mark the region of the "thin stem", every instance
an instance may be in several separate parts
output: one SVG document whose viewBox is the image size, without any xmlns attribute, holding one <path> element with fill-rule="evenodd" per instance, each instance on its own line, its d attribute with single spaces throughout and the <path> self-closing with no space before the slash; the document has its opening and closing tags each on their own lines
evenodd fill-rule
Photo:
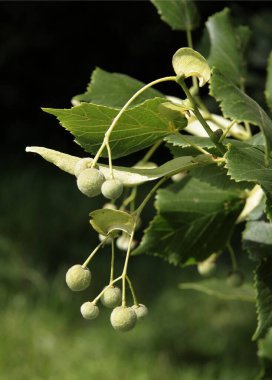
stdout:
<svg viewBox="0 0 272 380">
<path fill-rule="evenodd" d="M 244 122 L 245 128 L 247 132 L 248 136 L 248 138 L 252 137 L 252 134 L 249 122 Z"/>
<path fill-rule="evenodd" d="M 128 205 L 134 201 L 137 193 L 137 188 L 136 186 L 132 188 L 131 193 L 123 202 L 121 206 L 120 205 L 120 210 L 124 210 Z"/>
<path fill-rule="evenodd" d="M 220 143 L 224 141 L 224 140 L 227 136 L 227 135 L 233 126 L 236 124 L 237 120 L 233 120 L 228 126 L 223 133 L 219 140 Z"/>
<path fill-rule="evenodd" d="M 176 81 L 176 77 L 174 76 L 167 76 L 169 77 L 160 78 L 151 82 L 144 86 L 133 95 L 122 108 L 112 122 L 105 134 L 104 139 L 92 163 L 93 168 L 96 164 L 99 158 L 106 146 L 109 141 L 110 136 L 114 128 L 122 115 L 133 101 L 146 90 L 151 87 L 159 83 L 170 81 Z"/>
<path fill-rule="evenodd" d="M 214 144 L 220 151 L 223 155 L 225 153 L 225 149 L 223 145 L 219 143 L 218 142 L 216 137 L 214 133 L 201 114 L 197 106 L 193 96 L 191 94 L 184 80 L 185 79 L 179 78 L 177 79 L 177 83 L 181 86 L 183 90 L 193 107 L 194 113 L 196 117 L 202 125 L 205 130 Z"/>
<path fill-rule="evenodd" d="M 123 269 L 122 278 L 122 306 L 125 307 L 126 305 L 126 280 L 128 264 L 129 259 L 131 250 L 131 245 L 133 240 L 136 223 L 134 224 L 134 228 L 130 237 L 129 243 L 127 251 L 124 265 Z"/>
<path fill-rule="evenodd" d="M 97 246 L 92 252 L 86 260 L 82 265 L 83 268 L 86 268 L 89 263 L 94 256 L 98 251 L 105 243 L 108 238 L 110 238 L 110 236 L 109 236 L 107 237 L 106 237 L 104 241 L 98 244 Z"/>
<path fill-rule="evenodd" d="M 137 194 L 138 188 L 136 185 L 132 190 L 132 194 L 133 196 L 130 203 L 130 211 L 131 213 L 134 212 L 135 208 L 135 202 Z"/>
<path fill-rule="evenodd" d="M 134 305 L 138 305 L 139 304 L 134 290 L 132 283 L 128 276 L 126 274 L 126 279 L 129 285 L 130 290 L 133 298 L 133 301 Z"/>
<path fill-rule="evenodd" d="M 114 270 L 115 254 L 115 246 L 114 239 L 112 239 L 111 245 L 112 249 L 111 256 L 111 265 L 110 278 L 110 282 L 111 284 L 114 278 Z"/>
<path fill-rule="evenodd" d="M 237 263 L 234 251 L 230 243 L 229 244 L 228 242 L 227 247 L 229 251 L 232 265 L 232 267 L 234 271 L 237 270 Z"/>
<path fill-rule="evenodd" d="M 162 142 L 162 140 L 160 140 L 151 147 L 143 158 L 140 162 L 140 163 L 147 162 L 157 149 L 161 144 Z"/>
<path fill-rule="evenodd" d="M 191 30 L 187 29 L 186 32 L 187 37 L 187 41 L 188 47 L 191 47 L 189 48 L 193 49 L 193 43 Z M 195 93 L 196 94 L 198 93 L 199 89 L 197 79 L 194 75 L 192 78 L 192 80 Z"/>
<path fill-rule="evenodd" d="M 248 139 L 248 136 L 245 130 L 243 129 L 237 132 L 231 131 L 230 130 L 231 135 L 237 139 L 241 140 L 243 141 Z M 225 130 L 226 128 L 227 127 L 216 118 L 215 119 L 214 115 L 209 113 L 208 115 L 207 113 L 206 120 L 212 121 L 220 127 Z"/>
<path fill-rule="evenodd" d="M 112 162 L 112 158 L 110 146 L 108 142 L 106 144 L 108 154 L 108 158 L 110 173 L 112 179 L 114 179 L 114 176 Z"/>
<path fill-rule="evenodd" d="M 156 184 L 147 195 L 135 212 L 136 216 L 136 220 L 138 218 L 146 205 L 156 191 L 168 178 L 169 177 L 163 177 L 161 180 L 156 183 Z"/>
<path fill-rule="evenodd" d="M 118 277 L 111 282 L 110 283 L 110 284 L 105 287 L 92 302 L 95 304 L 96 304 L 101 297 L 108 288 L 109 288 L 115 283 L 121 280 L 122 278 L 122 276 L 120 276 Z"/>
<path fill-rule="evenodd" d="M 187 28 L 186 32 L 188 47 L 189 47 L 193 49 L 193 45 L 192 36 L 191 30 L 188 30 Z"/>
</svg>

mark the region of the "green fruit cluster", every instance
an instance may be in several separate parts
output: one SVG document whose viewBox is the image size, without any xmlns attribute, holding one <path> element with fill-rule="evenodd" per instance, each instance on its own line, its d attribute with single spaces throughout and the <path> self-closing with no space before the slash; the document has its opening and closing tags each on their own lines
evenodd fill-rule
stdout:
<svg viewBox="0 0 272 380">
<path fill-rule="evenodd" d="M 79 160 L 76 164 L 74 168 L 74 173 L 77 178 L 77 185 L 79 190 L 85 195 L 89 197 L 94 197 L 102 193 L 107 199 L 115 200 L 120 197 L 123 192 L 123 185 L 121 181 L 117 179 L 106 179 L 102 172 L 98 169 L 92 167 L 93 159 L 89 158 L 84 158 Z"/>
</svg>

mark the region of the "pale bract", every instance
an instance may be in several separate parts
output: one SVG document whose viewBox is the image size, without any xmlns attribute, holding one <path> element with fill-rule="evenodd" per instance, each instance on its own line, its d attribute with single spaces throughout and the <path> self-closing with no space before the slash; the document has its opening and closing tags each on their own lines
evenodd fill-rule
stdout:
<svg viewBox="0 0 272 380">
<path fill-rule="evenodd" d="M 200 166 L 208 164 L 212 162 L 212 158 L 201 155 L 197 157 L 186 156 L 175 158 L 158 167 L 144 169 L 133 167 L 132 168 L 128 167 L 113 166 L 113 173 L 114 177 L 122 182 L 124 186 L 128 186 L 128 187 L 142 184 L 148 181 L 156 180 L 165 176 L 171 176 L 183 170 L 190 170 L 196 166 Z M 33 146 L 25 148 L 27 152 L 37 153 L 47 161 L 55 165 L 62 170 L 70 174 L 75 175 L 74 171 L 77 163 L 83 159 L 47 148 L 41 147 Z M 96 167 L 104 176 L 106 180 L 111 179 L 112 177 L 110 168 L 106 165 L 101 164 L 97 164 Z"/>
<path fill-rule="evenodd" d="M 190 48 L 180 48 L 173 56 L 172 64 L 175 72 L 178 76 L 186 78 L 194 76 L 198 77 L 200 87 L 204 86 L 210 79 L 211 71 L 209 66 L 205 58 L 201 54 Z"/>
<path fill-rule="evenodd" d="M 132 215 L 126 212 L 118 210 L 106 209 L 99 209 L 94 211 L 89 214 L 91 218 L 90 222 L 93 228 L 100 234 L 105 236 L 109 234 L 114 231 L 119 230 L 123 231 L 130 235 L 131 235 L 134 227 L 135 220 Z"/>
</svg>

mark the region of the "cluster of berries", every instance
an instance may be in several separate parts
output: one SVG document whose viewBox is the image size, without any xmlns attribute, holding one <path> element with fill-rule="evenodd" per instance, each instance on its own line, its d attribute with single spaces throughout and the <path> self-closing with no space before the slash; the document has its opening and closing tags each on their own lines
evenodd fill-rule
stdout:
<svg viewBox="0 0 272 380">
<path fill-rule="evenodd" d="M 98 297 L 93 301 L 88 301 L 82 304 L 80 310 L 83 317 L 90 320 L 97 318 L 99 314 L 99 308 L 97 305 L 99 298 L 105 307 L 113 309 L 110 319 L 112 325 L 114 329 L 123 332 L 129 331 L 134 327 L 138 319 L 140 319 L 146 316 L 148 312 L 148 310 L 146 306 L 142 304 L 135 304 L 131 307 L 121 306 L 122 298 L 121 290 L 117 287 L 112 285 L 107 285 L 102 291 Z M 91 280 L 91 274 L 90 270 L 82 265 L 78 264 L 71 267 L 66 274 L 66 282 L 69 288 L 73 291 L 82 291 L 89 287 Z"/>
<path fill-rule="evenodd" d="M 105 198 L 113 200 L 119 198 L 123 191 L 123 185 L 121 181 L 113 178 L 106 180 L 103 174 L 97 169 L 92 167 L 93 159 L 89 158 L 83 158 L 77 162 L 74 171 L 77 178 L 77 185 L 80 191 L 84 194 L 89 197 L 94 197 L 102 193 Z"/>
</svg>

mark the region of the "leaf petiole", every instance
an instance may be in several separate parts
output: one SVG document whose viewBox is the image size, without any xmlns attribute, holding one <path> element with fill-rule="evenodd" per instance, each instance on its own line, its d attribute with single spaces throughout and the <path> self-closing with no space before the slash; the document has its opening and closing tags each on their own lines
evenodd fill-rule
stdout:
<svg viewBox="0 0 272 380">
<path fill-rule="evenodd" d="M 183 78 L 178 76 L 176 80 L 179 85 L 180 85 L 188 99 L 192 105 L 193 107 L 193 111 L 196 117 L 199 121 L 212 141 L 222 154 L 225 154 L 225 147 L 220 143 L 218 141 L 215 134 L 214 133 L 199 111 L 194 98 L 191 94 Z"/>
<path fill-rule="evenodd" d="M 144 86 L 133 95 L 122 108 L 117 115 L 113 120 L 110 126 L 106 132 L 102 143 L 94 158 L 92 165 L 93 168 L 96 165 L 99 158 L 102 153 L 109 142 L 110 136 L 114 128 L 122 115 L 133 101 L 140 95 L 149 88 L 159 83 L 170 81 L 176 81 L 176 76 L 170 76 L 166 77 L 160 78 L 149 83 Z"/>
</svg>

